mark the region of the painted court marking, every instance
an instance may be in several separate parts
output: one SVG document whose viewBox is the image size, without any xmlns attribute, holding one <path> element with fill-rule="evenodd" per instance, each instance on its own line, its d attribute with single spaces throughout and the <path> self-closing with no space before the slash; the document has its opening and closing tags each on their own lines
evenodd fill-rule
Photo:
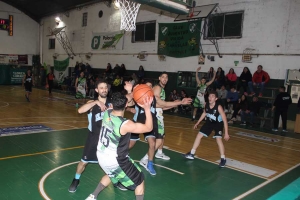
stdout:
<svg viewBox="0 0 300 200">
<path fill-rule="evenodd" d="M 1 105 L 0 108 L 8 107 L 9 105 L 9 103 L 7 102 L 2 102 L 0 103 L 5 105 Z"/>
<path fill-rule="evenodd" d="M 275 180 L 291 171 L 292 170 L 300 166 L 300 163 L 296 165 L 287 170 L 276 176 L 266 181 L 259 185 L 244 193 L 233 199 L 234 200 L 239 200 L 245 197 L 261 188 Z"/>
<path fill-rule="evenodd" d="M 257 139 L 270 142 L 279 142 L 280 140 L 275 138 L 263 136 L 255 134 L 244 132 L 238 132 L 234 134 L 236 134 L 242 136 L 251 138 L 256 139 Z"/>
<path fill-rule="evenodd" d="M 236 160 L 230 158 L 226 158 L 226 166 L 230 166 L 236 168 L 236 169 L 240 169 L 248 172 L 262 176 L 267 177 L 267 178 L 277 173 L 276 171 L 270 170 L 265 168 L 250 164 Z M 215 161 L 218 162 L 220 162 L 220 160 Z"/>
<path fill-rule="evenodd" d="M 267 199 L 270 200 L 274 200 L 291 199 L 300 199 L 300 178 L 297 179 L 285 187 L 275 194 L 269 198 Z"/>
</svg>

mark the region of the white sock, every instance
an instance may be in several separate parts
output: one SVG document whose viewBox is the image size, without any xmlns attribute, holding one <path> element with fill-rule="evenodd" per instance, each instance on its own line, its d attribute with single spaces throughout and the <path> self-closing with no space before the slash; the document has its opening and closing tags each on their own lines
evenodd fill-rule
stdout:
<svg viewBox="0 0 300 200">
<path fill-rule="evenodd" d="M 221 158 L 225 159 L 225 155 L 221 155 Z"/>
<path fill-rule="evenodd" d="M 193 119 L 195 119 L 195 116 L 193 116 Z"/>
<path fill-rule="evenodd" d="M 193 154 L 194 155 L 196 151 L 197 150 L 193 149 L 191 150 L 191 154 Z"/>
<path fill-rule="evenodd" d="M 162 152 L 163 154 L 162 149 L 158 149 L 157 152 L 158 154 L 162 154 Z"/>
<path fill-rule="evenodd" d="M 143 160 L 148 159 L 148 154 L 147 154 L 141 159 Z"/>
</svg>

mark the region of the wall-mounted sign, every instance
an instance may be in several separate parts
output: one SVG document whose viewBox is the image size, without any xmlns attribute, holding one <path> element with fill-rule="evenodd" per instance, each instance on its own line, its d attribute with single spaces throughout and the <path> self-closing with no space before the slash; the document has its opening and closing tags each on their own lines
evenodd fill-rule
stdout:
<svg viewBox="0 0 300 200">
<path fill-rule="evenodd" d="M 3 30 L 8 31 L 9 35 L 9 36 L 13 36 L 13 16 L 11 15 L 9 15 L 9 19 L 1 19 L 0 17 L 0 30 Z"/>
</svg>

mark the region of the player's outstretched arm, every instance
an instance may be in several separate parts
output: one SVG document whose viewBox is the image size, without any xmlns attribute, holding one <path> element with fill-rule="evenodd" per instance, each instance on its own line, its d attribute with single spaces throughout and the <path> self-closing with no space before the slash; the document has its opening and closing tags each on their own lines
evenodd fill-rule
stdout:
<svg viewBox="0 0 300 200">
<path fill-rule="evenodd" d="M 224 138 L 227 142 L 230 138 L 230 137 L 228 133 L 228 125 L 226 115 L 221 105 L 218 106 L 218 111 L 220 114 L 222 118 L 223 124 L 224 122 L 224 126 L 225 132 Z"/>
<path fill-rule="evenodd" d="M 107 109 L 104 103 L 101 102 L 97 100 L 94 101 L 92 100 L 90 101 L 89 101 L 78 109 L 78 113 L 82 114 L 83 113 L 87 112 L 88 111 L 93 107 L 96 105 L 98 105 L 101 109 L 101 111 L 105 111 Z"/>
<path fill-rule="evenodd" d="M 216 71 L 214 71 L 213 74 L 213 76 L 211 80 L 207 83 L 206 84 L 207 86 L 211 85 L 214 81 L 216 76 Z"/>
<path fill-rule="evenodd" d="M 198 78 L 198 73 L 201 69 L 201 67 L 198 67 L 196 70 L 196 78 L 197 86 L 201 83 L 199 77 Z"/>
<path fill-rule="evenodd" d="M 206 114 L 205 109 L 203 109 L 203 113 L 201 114 L 200 118 L 194 126 L 194 128 L 195 130 L 204 118 L 205 118 Z"/>
<path fill-rule="evenodd" d="M 150 98 L 148 97 L 144 99 L 144 104 L 142 105 L 139 104 L 139 106 L 143 108 L 145 112 L 146 118 L 145 124 L 139 123 L 134 123 L 133 121 L 129 120 L 123 125 L 121 127 L 120 131 L 121 135 L 124 135 L 128 133 L 135 133 L 139 134 L 141 133 L 150 132 L 153 128 L 153 122 L 151 113 L 150 109 L 152 101 L 153 101 L 153 97 Z"/>
</svg>

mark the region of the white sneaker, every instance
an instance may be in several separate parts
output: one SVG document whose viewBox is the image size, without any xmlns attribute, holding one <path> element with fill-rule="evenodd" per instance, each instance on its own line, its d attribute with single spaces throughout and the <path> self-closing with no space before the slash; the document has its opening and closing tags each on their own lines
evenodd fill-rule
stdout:
<svg viewBox="0 0 300 200">
<path fill-rule="evenodd" d="M 225 109 L 224 112 L 227 113 L 228 113 L 228 109 Z"/>
<path fill-rule="evenodd" d="M 155 157 L 161 159 L 166 160 L 170 160 L 170 157 L 167 156 L 163 153 L 161 153 L 161 154 L 157 152 L 155 155 Z"/>
<path fill-rule="evenodd" d="M 147 169 L 148 159 L 146 159 L 142 158 L 139 163 L 140 163 L 140 165 L 144 167 L 146 169 Z"/>
<path fill-rule="evenodd" d="M 92 194 L 91 194 L 84 200 L 96 200 L 95 196 Z"/>
</svg>

